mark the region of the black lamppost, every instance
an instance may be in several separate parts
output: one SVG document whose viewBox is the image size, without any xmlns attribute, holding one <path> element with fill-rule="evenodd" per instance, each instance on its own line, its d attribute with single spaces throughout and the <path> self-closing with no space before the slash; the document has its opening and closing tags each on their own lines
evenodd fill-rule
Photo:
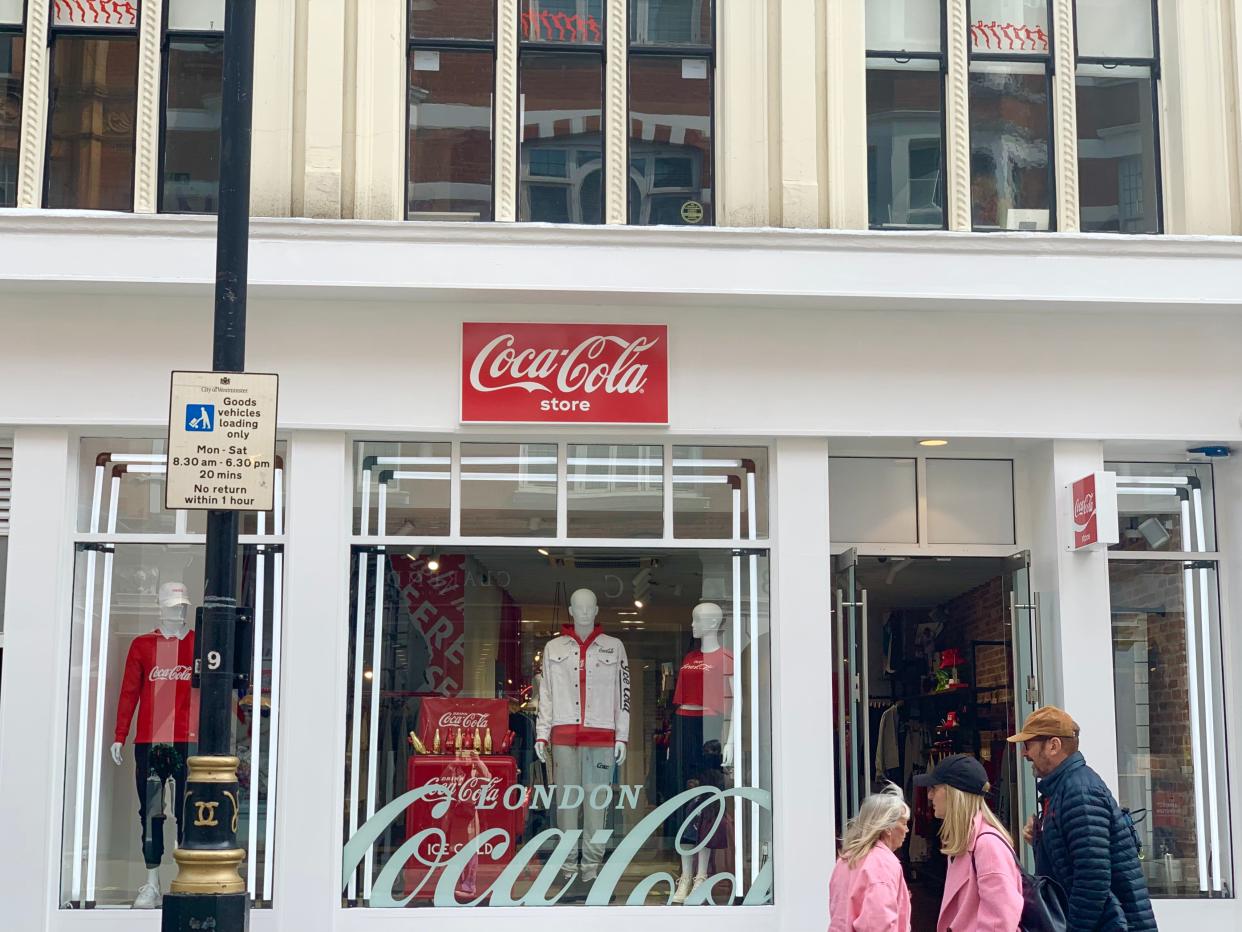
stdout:
<svg viewBox="0 0 1242 932">
<path fill-rule="evenodd" d="M 238 619 L 237 590 L 239 512 L 212 510 L 207 517 L 204 604 L 196 649 L 200 697 L 198 753 L 190 759 L 182 817 L 183 841 L 175 853 L 179 872 L 163 902 L 161 932 L 187 932 L 210 929 L 220 932 L 243 932 L 249 928 L 249 896 L 238 869 L 245 852 L 236 845 L 239 809 L 238 760 L 233 754 L 231 725 L 235 643 Z M 244 372 L 253 83 L 255 0 L 228 0 L 225 17 L 213 354 L 213 371 Z"/>
</svg>

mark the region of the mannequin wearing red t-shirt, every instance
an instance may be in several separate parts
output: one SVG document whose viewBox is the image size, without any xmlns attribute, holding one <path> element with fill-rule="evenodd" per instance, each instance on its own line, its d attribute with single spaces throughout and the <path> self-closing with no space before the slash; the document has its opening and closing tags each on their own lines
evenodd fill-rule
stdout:
<svg viewBox="0 0 1242 932">
<path fill-rule="evenodd" d="M 724 614 L 718 605 L 705 601 L 693 609 L 691 619 L 692 636 L 699 642 L 698 648 L 685 655 L 678 673 L 674 695 L 673 746 L 677 754 L 684 788 L 717 782 L 722 769 L 733 765 L 732 749 L 734 678 L 733 655 L 719 643 Z M 681 903 L 707 879 L 708 864 L 711 853 L 727 846 L 727 831 L 724 818 L 714 827 L 716 807 L 709 807 L 687 831 L 682 823 L 682 842 L 704 845 L 694 856 L 681 855 L 682 873 L 673 896 L 673 903 Z"/>
<path fill-rule="evenodd" d="M 139 889 L 134 908 L 155 908 L 162 903 L 159 873 L 163 852 L 164 809 L 162 788 L 169 777 L 174 778 L 174 814 L 177 821 L 177 840 L 181 840 L 187 761 L 197 743 L 198 693 L 190 687 L 194 653 L 194 633 L 189 618 L 190 601 L 186 587 L 182 582 L 165 582 L 158 591 L 160 622 L 155 630 L 134 638 L 128 650 L 118 701 L 111 757 L 116 766 L 123 764 L 123 747 L 136 717 L 134 733 L 135 780 L 139 806 L 140 836 L 148 880 Z"/>
</svg>

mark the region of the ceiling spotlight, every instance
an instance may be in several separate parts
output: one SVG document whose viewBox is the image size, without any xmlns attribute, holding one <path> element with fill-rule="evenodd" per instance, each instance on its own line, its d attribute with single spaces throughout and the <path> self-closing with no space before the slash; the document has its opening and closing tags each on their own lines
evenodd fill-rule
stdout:
<svg viewBox="0 0 1242 932">
<path fill-rule="evenodd" d="M 929 447 L 942 447 L 948 445 L 948 440 L 942 439 L 923 439 L 918 442 L 920 446 Z"/>
<path fill-rule="evenodd" d="M 430 556 L 427 563 L 427 568 L 432 572 L 438 572 L 440 569 L 440 563 L 437 555 L 433 553 Z"/>
<path fill-rule="evenodd" d="M 549 551 L 544 548 L 537 548 L 537 552 L 545 557 L 549 555 Z"/>
<path fill-rule="evenodd" d="M 640 609 L 644 608 L 644 604 L 642 600 L 635 599 L 634 604 L 636 608 Z"/>
<path fill-rule="evenodd" d="M 363 675 L 365 679 L 369 681 L 373 679 L 373 672 L 370 670 L 366 670 Z"/>
</svg>

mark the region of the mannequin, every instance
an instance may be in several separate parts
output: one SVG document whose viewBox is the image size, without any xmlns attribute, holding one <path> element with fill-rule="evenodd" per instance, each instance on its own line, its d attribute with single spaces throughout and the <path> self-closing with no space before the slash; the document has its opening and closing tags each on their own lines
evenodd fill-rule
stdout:
<svg viewBox="0 0 1242 932">
<path fill-rule="evenodd" d="M 578 588 L 570 597 L 569 612 L 573 624 L 564 626 L 562 634 L 545 644 L 543 655 L 543 671 L 539 681 L 539 698 L 535 752 L 540 761 L 546 763 L 550 744 L 554 778 L 560 788 L 556 817 L 558 829 L 568 832 L 583 827 L 580 867 L 568 860 L 562 868 L 570 881 L 575 874 L 584 885 L 595 881 L 605 848 L 595 837 L 603 828 L 604 812 L 589 805 L 593 788 L 610 784 L 614 768 L 626 760 L 630 711 L 630 684 L 627 654 L 621 640 L 603 633 L 596 623 L 599 605 L 593 591 Z M 573 790 L 576 806 L 565 805 L 573 786 L 581 788 L 582 798 Z"/>
<path fill-rule="evenodd" d="M 128 650 L 119 697 L 111 757 L 116 766 L 122 765 L 124 744 L 137 713 L 137 726 L 134 739 L 135 779 L 139 805 L 140 835 L 148 879 L 140 888 L 134 902 L 134 908 L 156 908 L 163 902 L 158 871 L 163 857 L 164 785 L 170 776 L 174 781 L 174 814 L 177 821 L 177 839 L 181 839 L 187 761 L 197 741 L 198 695 L 189 685 L 194 659 L 194 633 L 189 621 L 190 600 L 184 583 L 167 581 L 158 589 L 159 625 L 154 631 L 134 638 Z"/>
<path fill-rule="evenodd" d="M 677 751 L 684 784 L 681 789 L 722 782 L 723 769 L 733 765 L 733 719 L 734 671 L 732 654 L 721 646 L 720 635 L 724 614 L 718 605 L 704 601 L 692 609 L 691 632 L 700 645 L 683 659 L 674 694 L 674 745 Z M 683 835 L 683 840 L 704 844 L 694 855 L 681 855 L 681 874 L 671 902 L 681 903 L 707 879 L 710 853 L 725 846 L 727 838 L 723 820 L 709 838 L 703 839 L 701 834 L 710 831 L 716 814 L 709 809 Z M 684 826 L 687 814 L 684 810 L 679 821 Z"/>
</svg>

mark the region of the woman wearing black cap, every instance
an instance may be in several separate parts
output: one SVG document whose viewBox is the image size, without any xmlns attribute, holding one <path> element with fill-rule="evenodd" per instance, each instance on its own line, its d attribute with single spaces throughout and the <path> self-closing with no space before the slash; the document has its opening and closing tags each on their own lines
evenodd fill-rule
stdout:
<svg viewBox="0 0 1242 932">
<path fill-rule="evenodd" d="M 935 816 L 943 821 L 940 832 L 943 853 L 950 858 L 936 932 L 1016 932 L 1022 914 L 1023 904 L 1022 883 L 1011 838 L 984 798 L 990 789 L 985 768 L 970 755 L 959 754 L 947 757 L 929 772 L 915 777 L 915 785 L 928 787 Z"/>
</svg>

